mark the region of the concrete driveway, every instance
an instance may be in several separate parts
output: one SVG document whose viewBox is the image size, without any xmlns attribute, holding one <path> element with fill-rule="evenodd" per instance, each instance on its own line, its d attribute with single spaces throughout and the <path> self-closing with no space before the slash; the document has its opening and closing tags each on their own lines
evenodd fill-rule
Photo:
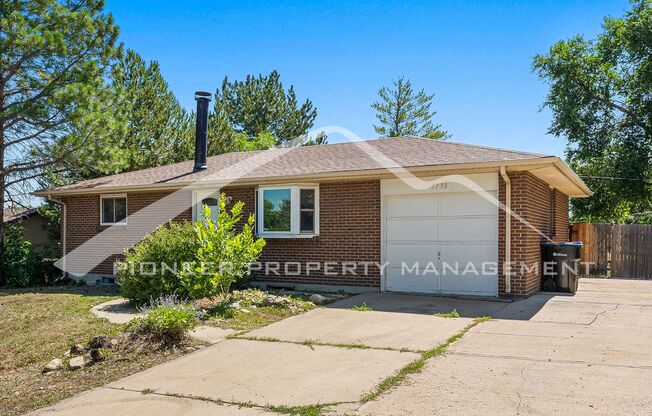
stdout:
<svg viewBox="0 0 652 416">
<path fill-rule="evenodd" d="M 617 414 L 652 415 L 652 281 L 581 279 L 579 292 L 575 296 L 540 294 L 523 301 L 512 303 L 494 314 L 496 319 L 473 328 L 443 356 L 429 361 L 422 372 L 377 401 L 368 403 L 358 409 L 358 414 L 389 415 L 439 414 L 454 415 L 484 414 L 488 415 L 523 414 L 541 415 L 556 414 L 585 415 L 612 415 Z"/>
<path fill-rule="evenodd" d="M 92 414 L 96 415 L 201 414 L 249 415 L 273 414 L 287 406 L 329 405 L 329 412 L 365 415 L 486 414 L 650 414 L 652 371 L 652 282 L 583 279 L 576 296 L 540 294 L 519 302 L 488 301 L 388 294 L 364 294 L 244 334 L 241 339 L 225 340 L 184 357 L 70 399 L 34 413 L 63 415 Z M 422 358 L 422 352 L 447 343 L 450 337 L 463 333 L 476 316 L 492 315 L 495 320 L 478 324 L 449 346 L 447 352 L 427 361 L 421 373 L 413 374 L 376 399 L 363 404 L 360 398 L 405 366 Z M 444 318 L 431 315 L 457 309 L 461 318 Z M 354 311 L 349 308 L 365 303 L 374 311 Z"/>
</svg>

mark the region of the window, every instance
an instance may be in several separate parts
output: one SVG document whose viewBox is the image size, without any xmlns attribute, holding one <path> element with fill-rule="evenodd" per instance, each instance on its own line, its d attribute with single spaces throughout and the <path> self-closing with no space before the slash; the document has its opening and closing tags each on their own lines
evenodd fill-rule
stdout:
<svg viewBox="0 0 652 416">
<path fill-rule="evenodd" d="M 277 187 L 262 187 L 258 189 L 257 224 L 258 234 L 263 236 L 286 237 L 304 237 L 317 235 L 319 222 L 318 211 L 318 187 L 312 186 L 279 186 Z"/>
<path fill-rule="evenodd" d="M 210 210 L 210 218 L 215 221 L 217 220 L 219 213 L 219 200 L 220 194 L 219 190 L 208 190 L 194 191 L 192 196 L 193 200 L 192 213 L 193 221 L 198 221 L 203 220 L 204 210 L 204 206 L 208 206 Z"/>
<path fill-rule="evenodd" d="M 300 233 L 314 233 L 315 227 L 315 189 L 299 189 L 300 197 Z"/>
<path fill-rule="evenodd" d="M 108 195 L 106 196 L 101 196 L 101 216 L 100 221 L 101 225 L 126 224 L 127 222 L 127 199 L 126 195 Z"/>
</svg>

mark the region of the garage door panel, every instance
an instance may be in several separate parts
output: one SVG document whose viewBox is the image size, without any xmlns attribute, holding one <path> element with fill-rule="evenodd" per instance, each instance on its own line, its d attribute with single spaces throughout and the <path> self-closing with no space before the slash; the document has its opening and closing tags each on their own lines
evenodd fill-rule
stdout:
<svg viewBox="0 0 652 416">
<path fill-rule="evenodd" d="M 393 196 L 387 198 L 387 218 L 406 217 L 429 217 L 436 216 L 438 211 L 437 204 L 437 198 L 432 195 L 404 195 L 402 196 Z"/>
<path fill-rule="evenodd" d="M 497 241 L 497 217 L 448 217 L 439 219 L 439 232 L 438 237 L 439 241 Z"/>
<path fill-rule="evenodd" d="M 463 294 L 483 296 L 497 296 L 497 284 L 495 275 L 471 275 L 457 276 L 448 274 L 440 276 L 440 293 L 445 294 Z"/>
<path fill-rule="evenodd" d="M 406 218 L 408 219 L 392 219 L 387 221 L 387 235 L 392 237 L 390 241 L 434 241 L 438 239 L 437 221 L 432 219 Z"/>
<path fill-rule="evenodd" d="M 492 242 L 490 243 L 442 243 L 439 245 L 440 257 L 442 262 L 455 263 L 463 263 L 465 264 L 471 262 L 477 265 L 485 262 L 496 262 L 497 243 Z"/>
<path fill-rule="evenodd" d="M 438 215 L 445 216 L 488 216 L 497 214 L 497 206 L 480 195 L 473 192 L 468 193 L 448 194 L 441 198 L 440 197 L 439 206 L 440 211 Z M 495 198 L 497 194 L 493 191 L 487 193 Z"/>
<path fill-rule="evenodd" d="M 410 292 L 431 293 L 437 292 L 439 283 L 437 276 L 430 273 L 414 272 L 408 272 L 399 268 L 388 268 L 386 271 L 386 289 L 392 291 Z"/>
<path fill-rule="evenodd" d="M 426 244 L 392 243 L 387 243 L 387 255 L 385 261 L 389 263 L 390 266 L 400 268 L 402 263 L 406 263 L 410 265 L 419 262 L 427 263 L 437 261 L 437 247 L 433 244 Z"/>
</svg>

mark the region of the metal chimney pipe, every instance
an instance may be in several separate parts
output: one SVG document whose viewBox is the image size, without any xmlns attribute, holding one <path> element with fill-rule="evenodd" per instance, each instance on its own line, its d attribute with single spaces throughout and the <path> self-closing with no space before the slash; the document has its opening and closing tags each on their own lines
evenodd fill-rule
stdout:
<svg viewBox="0 0 652 416">
<path fill-rule="evenodd" d="M 193 171 L 196 172 L 207 169 L 207 158 L 208 134 L 207 130 L 208 126 L 208 104 L 211 100 L 211 94 L 203 91 L 197 91 L 195 94 L 195 100 L 197 101 L 196 122 L 195 158 L 194 168 Z"/>
</svg>

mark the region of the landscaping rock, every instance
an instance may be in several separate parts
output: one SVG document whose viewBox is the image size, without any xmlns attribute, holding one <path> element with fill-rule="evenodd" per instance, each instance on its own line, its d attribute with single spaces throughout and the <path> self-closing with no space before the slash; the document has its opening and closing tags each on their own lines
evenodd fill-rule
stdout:
<svg viewBox="0 0 652 416">
<path fill-rule="evenodd" d="M 61 359 L 57 358 L 52 360 L 44 366 L 43 371 L 43 373 L 46 373 L 62 369 L 63 367 L 63 362 Z"/>
<path fill-rule="evenodd" d="M 315 293 L 309 297 L 309 301 L 312 302 L 317 305 L 321 305 L 325 304 L 328 300 L 327 298 L 319 294 L 317 294 Z"/>
<path fill-rule="evenodd" d="M 103 360 L 105 357 L 101 350 L 97 349 L 92 349 L 91 348 L 90 353 L 91 360 L 95 362 Z"/>
<path fill-rule="evenodd" d="M 226 306 L 229 308 L 238 310 L 241 309 L 240 302 L 237 301 L 235 302 L 230 303 Z"/>
<path fill-rule="evenodd" d="M 291 301 L 287 298 L 281 296 L 269 295 L 265 300 L 264 304 L 269 306 L 282 305 L 290 302 Z"/>
<path fill-rule="evenodd" d="M 70 354 L 76 355 L 80 355 L 84 353 L 86 349 L 83 344 L 75 344 L 70 348 L 69 353 Z"/>
<path fill-rule="evenodd" d="M 79 356 L 72 358 L 69 362 L 69 367 L 71 370 L 75 370 L 80 369 L 87 365 L 89 361 L 83 356 Z"/>
<path fill-rule="evenodd" d="M 107 348 L 111 348 L 112 347 L 111 343 L 111 339 L 109 336 L 103 335 L 102 335 L 94 337 L 88 344 L 89 349 Z"/>
</svg>

